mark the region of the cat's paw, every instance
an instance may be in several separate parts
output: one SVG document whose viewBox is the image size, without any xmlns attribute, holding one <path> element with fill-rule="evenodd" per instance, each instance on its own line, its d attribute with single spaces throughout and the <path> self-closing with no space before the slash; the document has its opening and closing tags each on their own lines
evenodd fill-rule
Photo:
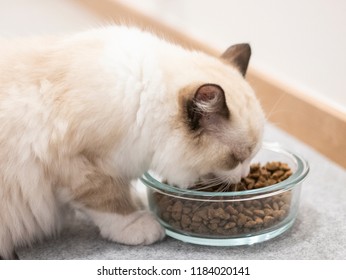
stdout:
<svg viewBox="0 0 346 280">
<path fill-rule="evenodd" d="M 147 245 L 163 239 L 165 235 L 164 229 L 150 212 L 146 211 L 137 211 L 128 215 L 124 215 L 98 212 L 90 210 L 88 211 L 90 216 L 99 228 L 102 236 L 107 239 L 124 244 L 131 245 Z"/>
<path fill-rule="evenodd" d="M 137 245 L 141 244 L 145 245 L 150 244 L 163 239 L 165 235 L 164 229 L 162 227 L 152 214 L 146 211 L 138 211 L 128 216 L 127 218 L 129 222 L 123 229 L 120 234 L 119 239 L 120 237 L 122 243 L 130 245 Z"/>
</svg>

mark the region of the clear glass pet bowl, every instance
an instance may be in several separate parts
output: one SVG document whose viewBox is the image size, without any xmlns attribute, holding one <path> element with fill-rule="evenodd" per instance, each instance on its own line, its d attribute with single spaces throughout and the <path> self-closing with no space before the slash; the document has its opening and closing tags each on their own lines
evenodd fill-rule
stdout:
<svg viewBox="0 0 346 280">
<path fill-rule="evenodd" d="M 150 210 L 155 214 L 160 222 L 164 226 L 167 235 L 182 241 L 195 244 L 215 246 L 227 246 L 250 245 L 271 239 L 287 231 L 293 224 L 297 215 L 302 184 L 309 171 L 308 163 L 299 156 L 286 150 L 276 143 L 265 143 L 252 162 L 263 164 L 274 161 L 285 163 L 291 168 L 292 175 L 286 179 L 276 184 L 261 188 L 242 191 L 222 192 L 208 192 L 182 189 L 162 183 L 160 179 L 150 172 L 145 173 L 141 179 L 147 189 Z"/>
</svg>

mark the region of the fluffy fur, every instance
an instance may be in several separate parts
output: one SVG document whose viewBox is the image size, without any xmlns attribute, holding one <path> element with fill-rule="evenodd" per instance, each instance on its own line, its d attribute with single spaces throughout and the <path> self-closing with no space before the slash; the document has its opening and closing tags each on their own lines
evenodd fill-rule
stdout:
<svg viewBox="0 0 346 280">
<path fill-rule="evenodd" d="M 264 116 L 255 95 L 232 60 L 228 61 L 211 57 L 199 52 L 191 52 L 136 29 L 114 26 L 59 38 L 42 38 L 14 41 L 0 40 L 0 258 L 15 258 L 14 248 L 58 232 L 62 221 L 62 209 L 68 204 L 85 212 L 95 223 L 104 237 L 125 244 L 149 244 L 163 238 L 165 232 L 149 212 L 139 210 L 130 193 L 130 181 L 149 169 L 153 169 L 172 183 L 185 187 L 211 173 L 226 180 L 235 181 L 247 173 L 249 162 L 260 146 Z M 228 117 L 220 113 L 220 104 L 229 111 Z M 205 83 L 211 86 L 200 89 Z"/>
</svg>

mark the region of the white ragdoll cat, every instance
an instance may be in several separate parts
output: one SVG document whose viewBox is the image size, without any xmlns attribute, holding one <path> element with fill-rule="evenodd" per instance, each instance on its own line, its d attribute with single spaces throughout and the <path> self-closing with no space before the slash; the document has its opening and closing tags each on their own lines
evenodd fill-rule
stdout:
<svg viewBox="0 0 346 280">
<path fill-rule="evenodd" d="M 164 230 L 149 211 L 139 209 L 130 193 L 130 181 L 139 177 L 148 169 L 154 170 L 171 183 L 185 188 L 200 179 L 212 175 L 229 182 L 239 181 L 249 171 L 249 162 L 261 145 L 264 116 L 261 108 L 252 90 L 244 78 L 250 56 L 250 47 L 246 44 L 235 45 L 227 50 L 220 59 L 195 51 L 189 51 L 134 28 L 112 26 L 65 37 L 22 40 L 0 40 L 0 259 L 16 258 L 15 248 L 56 233 L 61 228 L 64 208 L 69 205 L 86 213 L 98 227 L 102 237 L 125 244 L 150 244 L 164 238 Z"/>
</svg>

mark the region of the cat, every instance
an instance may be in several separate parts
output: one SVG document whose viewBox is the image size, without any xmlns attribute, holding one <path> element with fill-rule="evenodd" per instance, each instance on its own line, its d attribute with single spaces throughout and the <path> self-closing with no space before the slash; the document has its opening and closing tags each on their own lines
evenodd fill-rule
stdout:
<svg viewBox="0 0 346 280">
<path fill-rule="evenodd" d="M 131 194 L 130 181 L 139 177 L 147 170 L 154 170 L 172 184 L 185 187 L 212 174 L 226 181 L 235 182 L 248 173 L 250 160 L 260 148 L 262 139 L 264 116 L 261 106 L 245 77 L 251 53 L 250 45 L 246 44 L 233 45 L 218 58 L 196 51 L 188 50 L 168 42 L 150 33 L 133 27 L 110 26 L 65 36 L 14 40 L 0 39 L 0 259 L 16 259 L 15 249 L 59 232 L 62 226 L 64 209 L 68 206 L 83 212 L 95 223 L 103 237 L 113 241 L 129 245 L 148 244 L 161 240 L 164 236 L 163 228 L 149 211 L 140 208 Z"/>
</svg>

